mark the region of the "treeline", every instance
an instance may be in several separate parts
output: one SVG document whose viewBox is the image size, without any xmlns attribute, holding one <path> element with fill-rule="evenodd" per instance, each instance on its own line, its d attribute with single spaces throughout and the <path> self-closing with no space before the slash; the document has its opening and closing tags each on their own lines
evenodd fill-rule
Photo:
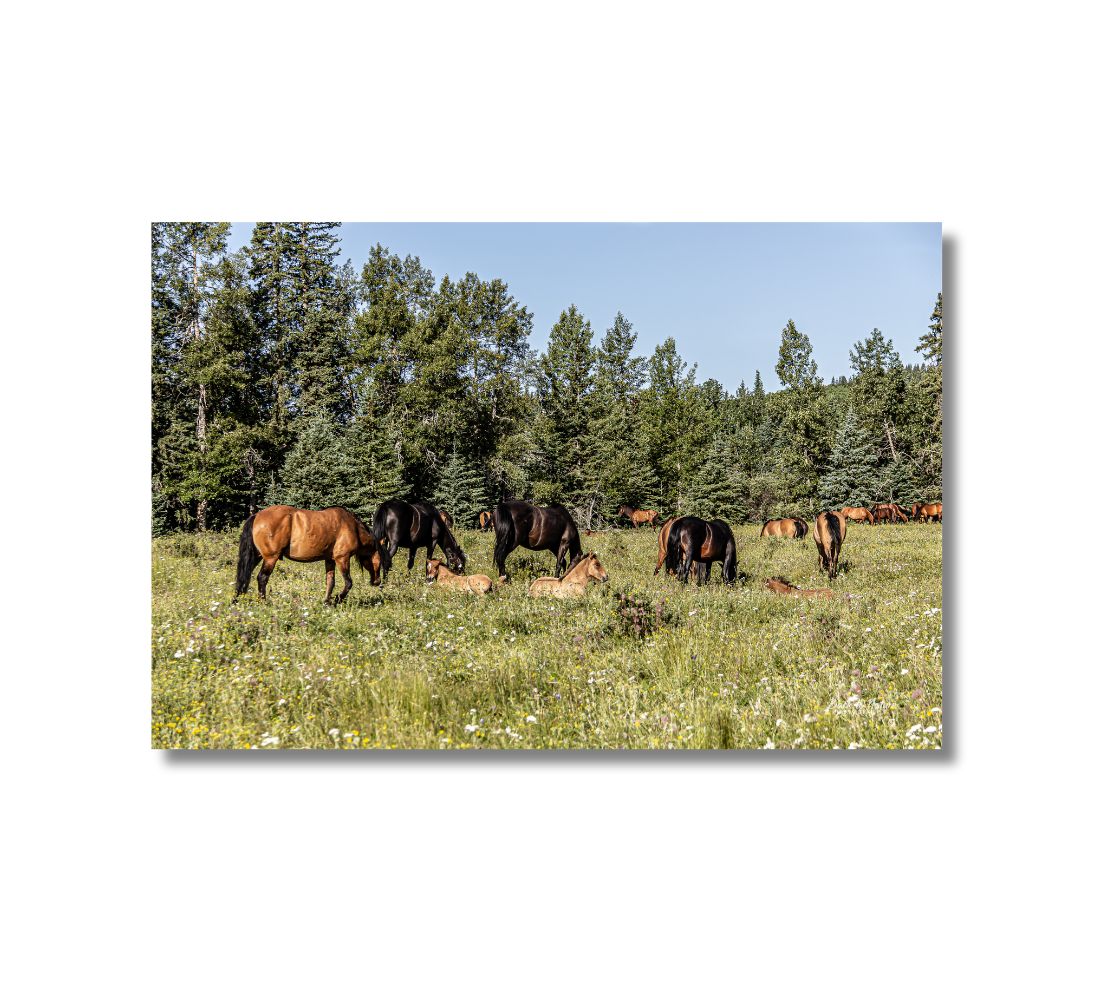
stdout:
<svg viewBox="0 0 1120 1000">
<path fill-rule="evenodd" d="M 259 223 L 243 249 L 228 251 L 229 223 L 158 223 L 152 227 L 152 498 L 154 531 L 224 529 L 265 504 L 284 503 L 313 508 L 341 504 L 369 518 L 379 501 L 395 496 L 431 499 L 463 520 L 505 496 L 566 504 L 582 526 L 600 526 L 623 503 L 738 522 L 880 500 L 904 502 L 941 499 L 941 295 L 918 346 L 928 364 L 904 367 L 891 341 L 876 329 L 851 350 L 852 374 L 826 386 L 818 375 L 809 338 L 790 321 L 781 332 L 776 370 L 783 389 L 766 394 L 759 374 L 730 394 L 715 380 L 700 382 L 669 337 L 648 358 L 635 353 L 636 332 L 621 312 L 599 338 L 574 304 L 555 320 L 544 352 L 529 348 L 533 319 L 501 279 L 436 277 L 417 260 L 375 245 L 360 270 L 336 260 L 339 223 Z M 734 344 L 729 344 L 727 365 L 736 365 Z"/>
</svg>

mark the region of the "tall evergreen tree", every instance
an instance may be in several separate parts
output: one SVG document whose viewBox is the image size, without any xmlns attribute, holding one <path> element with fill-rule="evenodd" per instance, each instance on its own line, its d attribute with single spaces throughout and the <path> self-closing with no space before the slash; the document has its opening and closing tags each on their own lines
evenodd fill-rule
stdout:
<svg viewBox="0 0 1120 1000">
<path fill-rule="evenodd" d="M 453 449 L 452 453 L 442 466 L 434 498 L 436 505 L 448 511 L 457 523 L 464 524 L 473 523 L 479 511 L 489 506 L 481 473 L 469 458 L 459 453 L 457 449 Z"/>
<path fill-rule="evenodd" d="M 694 480 L 689 487 L 688 508 L 693 515 L 708 519 L 719 518 L 734 524 L 742 522 L 747 516 L 747 478 L 742 464 L 740 451 L 731 435 L 721 433 L 714 440 L 708 450 Z"/>
<path fill-rule="evenodd" d="M 809 389 L 821 385 L 821 380 L 817 374 L 817 365 L 812 356 L 812 347 L 808 337 L 796 328 L 794 322 L 791 318 L 782 331 L 778 362 L 775 369 L 781 383 L 785 387 L 797 390 Z M 758 379 L 755 385 L 761 385 Z"/>
<path fill-rule="evenodd" d="M 876 327 L 866 339 L 856 344 L 849 355 L 855 375 L 852 384 L 853 401 L 865 423 L 877 436 L 882 443 L 884 453 L 891 461 L 899 457 L 898 427 L 904 406 L 905 392 L 905 378 L 900 359 L 891 342 Z"/>
<path fill-rule="evenodd" d="M 286 457 L 279 478 L 269 498 L 270 503 L 285 504 L 307 509 L 322 509 L 332 506 L 346 506 L 351 499 L 352 482 L 348 475 L 349 466 L 344 441 L 343 431 L 325 407 L 305 415 L 301 432 Z"/>
<path fill-rule="evenodd" d="M 873 502 L 879 483 L 879 477 L 876 468 L 877 454 L 869 433 L 857 418 L 854 408 L 850 408 L 836 435 L 828 469 L 820 483 L 820 501 L 826 506 L 836 508 L 844 506 L 864 506 Z"/>
</svg>

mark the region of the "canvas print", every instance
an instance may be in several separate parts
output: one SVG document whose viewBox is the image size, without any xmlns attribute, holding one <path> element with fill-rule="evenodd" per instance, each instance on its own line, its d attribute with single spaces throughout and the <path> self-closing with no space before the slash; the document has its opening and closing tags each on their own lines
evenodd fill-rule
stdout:
<svg viewBox="0 0 1120 1000">
<path fill-rule="evenodd" d="M 940 224 L 689 224 L 166 222 L 152 224 L 152 599 L 151 746 L 165 750 L 938 750 L 942 744 L 942 261 Z"/>
</svg>

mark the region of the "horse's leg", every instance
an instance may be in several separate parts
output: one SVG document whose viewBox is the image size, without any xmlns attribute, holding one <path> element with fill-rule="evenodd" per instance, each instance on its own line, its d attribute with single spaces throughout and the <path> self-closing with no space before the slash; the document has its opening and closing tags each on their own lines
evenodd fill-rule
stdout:
<svg viewBox="0 0 1120 1000">
<path fill-rule="evenodd" d="M 266 589 L 269 578 L 279 558 L 278 556 L 272 556 L 263 558 L 263 564 L 257 578 L 259 595 L 260 599 L 267 599 Z"/>
<path fill-rule="evenodd" d="M 415 548 L 409 548 L 409 557 L 407 565 L 407 570 L 411 571 L 414 565 L 414 562 L 417 549 Z"/>
<path fill-rule="evenodd" d="M 566 563 L 566 558 L 568 550 L 568 546 L 567 542 L 561 541 L 558 546 L 556 552 L 556 577 L 559 578 L 563 576 L 563 570 Z"/>
<path fill-rule="evenodd" d="M 328 605 L 331 604 L 331 597 L 335 582 L 335 561 L 329 558 L 325 560 L 327 588 L 324 603 Z"/>
<path fill-rule="evenodd" d="M 350 556 L 346 555 L 338 558 L 338 566 L 344 578 L 344 587 L 337 597 L 336 603 L 341 604 L 349 593 L 352 587 L 352 580 L 350 570 Z"/>
</svg>

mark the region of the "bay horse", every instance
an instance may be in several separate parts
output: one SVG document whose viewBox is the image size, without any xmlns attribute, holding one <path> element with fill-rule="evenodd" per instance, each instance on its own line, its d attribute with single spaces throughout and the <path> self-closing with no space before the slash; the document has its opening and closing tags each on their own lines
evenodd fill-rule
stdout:
<svg viewBox="0 0 1120 1000">
<path fill-rule="evenodd" d="M 535 551 L 548 550 L 556 556 L 556 577 L 562 577 L 570 555 L 574 559 L 582 554 L 579 532 L 571 513 L 562 505 L 539 507 L 516 499 L 496 503 L 493 512 L 495 542 L 494 561 L 501 577 L 506 577 L 505 560 L 518 545 Z"/>
<path fill-rule="evenodd" d="M 673 525 L 679 518 L 673 517 L 666 520 L 661 527 L 658 539 L 658 558 L 653 575 L 657 576 L 666 559 L 669 534 Z M 673 574 L 672 569 L 666 572 Z"/>
<path fill-rule="evenodd" d="M 764 581 L 764 586 L 774 592 L 786 596 L 792 596 L 800 598 L 810 598 L 819 597 L 831 599 L 836 596 L 834 592 L 828 588 L 812 589 L 803 589 L 792 584 L 783 578 L 779 577 L 772 577 Z"/>
<path fill-rule="evenodd" d="M 795 539 L 802 539 L 808 534 L 808 524 L 802 519 L 794 517 L 790 518 L 770 519 L 764 523 L 760 533 L 760 537 L 791 537 Z"/>
<path fill-rule="evenodd" d="M 491 531 L 493 530 L 493 519 L 490 511 L 482 511 L 479 515 L 479 520 L 480 530 L 484 532 Z"/>
<path fill-rule="evenodd" d="M 885 522 L 896 523 L 900 521 L 904 523 L 908 522 L 909 518 L 901 509 L 897 503 L 888 503 L 886 504 L 878 504 L 873 506 L 872 512 L 877 522 Z"/>
<path fill-rule="evenodd" d="M 386 556 L 374 533 L 355 515 L 339 506 L 316 511 L 284 505 L 274 505 L 252 514 L 243 524 L 240 537 L 236 581 L 236 596 L 247 592 L 254 567 L 263 560 L 263 565 L 257 577 L 259 596 L 264 599 L 269 578 L 277 562 L 284 557 L 297 562 L 325 561 L 327 585 L 325 603 L 330 604 L 334 586 L 336 564 L 346 582 L 335 603 L 341 603 L 352 588 L 349 560 L 356 557 L 360 566 L 369 572 L 371 585 L 375 585 L 375 559 L 385 560 Z"/>
<path fill-rule="evenodd" d="M 845 507 L 839 512 L 847 518 L 847 520 L 860 522 L 865 521 L 873 526 L 876 522 L 876 517 L 872 510 L 865 507 Z"/>
<path fill-rule="evenodd" d="M 676 520 L 671 527 L 667 543 L 665 564 L 668 572 L 673 573 L 683 584 L 687 584 L 689 574 L 694 564 L 697 568 L 696 582 L 699 587 L 710 580 L 711 563 L 715 561 L 721 561 L 723 582 L 730 585 L 737 580 L 737 557 L 734 537 L 728 524 L 720 519 L 709 521 L 694 517 L 683 517 Z"/>
<path fill-rule="evenodd" d="M 492 580 L 484 574 L 463 575 L 454 573 L 448 566 L 438 559 L 429 558 L 426 565 L 426 578 L 428 583 L 436 586 L 464 590 L 477 595 L 492 593 L 495 586 Z"/>
<path fill-rule="evenodd" d="M 372 531 L 375 537 L 384 543 L 385 549 L 378 572 L 373 575 L 379 583 L 383 573 L 386 579 L 393 558 L 399 548 L 407 548 L 409 552 L 407 569 L 412 570 L 418 548 L 426 548 L 429 560 L 437 544 L 443 550 L 449 565 L 456 572 L 462 572 L 466 563 L 466 557 L 448 527 L 440 517 L 437 508 L 426 502 L 409 503 L 399 500 L 389 500 L 379 506 L 374 516 Z"/>
<path fill-rule="evenodd" d="M 839 555 L 846 533 L 846 517 L 839 511 L 826 511 L 817 516 L 814 527 L 813 537 L 818 549 L 821 569 L 826 572 L 830 579 L 835 579 L 839 569 Z"/>
<path fill-rule="evenodd" d="M 528 592 L 530 597 L 542 597 L 546 596 L 563 598 L 584 596 L 589 583 L 595 581 L 606 583 L 610 577 L 594 552 L 577 557 L 562 578 L 541 577 L 531 583 Z"/>
<path fill-rule="evenodd" d="M 942 521 L 942 512 L 943 506 L 941 502 L 928 504 L 914 503 L 912 510 L 912 516 L 915 521 Z"/>
<path fill-rule="evenodd" d="M 654 527 L 659 512 L 652 510 L 640 510 L 628 505 L 623 505 L 619 507 L 617 516 L 628 519 L 634 528 L 638 528 L 643 524 L 648 524 Z"/>
</svg>

